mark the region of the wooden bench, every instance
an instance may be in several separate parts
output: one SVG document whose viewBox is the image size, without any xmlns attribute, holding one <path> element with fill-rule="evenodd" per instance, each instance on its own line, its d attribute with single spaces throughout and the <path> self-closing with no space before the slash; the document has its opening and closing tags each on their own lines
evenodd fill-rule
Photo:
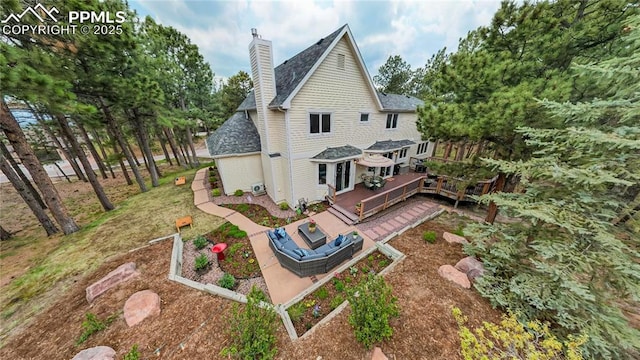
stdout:
<svg viewBox="0 0 640 360">
<path fill-rule="evenodd" d="M 184 176 L 180 176 L 182 177 L 177 177 L 174 182 L 176 186 L 183 185 L 186 183 L 186 177 Z"/>
<path fill-rule="evenodd" d="M 178 218 L 176 221 L 176 227 L 178 232 L 180 232 L 180 228 L 189 225 L 191 229 L 192 227 L 192 217 L 190 216 L 184 216 L 186 217 Z"/>
</svg>

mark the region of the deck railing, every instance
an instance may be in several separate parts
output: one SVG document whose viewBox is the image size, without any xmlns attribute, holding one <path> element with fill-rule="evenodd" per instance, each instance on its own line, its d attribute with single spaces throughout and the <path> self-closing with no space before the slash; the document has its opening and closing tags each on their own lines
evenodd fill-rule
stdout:
<svg viewBox="0 0 640 360">
<path fill-rule="evenodd" d="M 328 191 L 327 200 L 328 200 L 330 204 L 334 204 L 337 200 L 337 193 L 336 189 L 333 185 L 329 184 L 327 184 Z"/>
<path fill-rule="evenodd" d="M 392 205 L 405 200 L 409 197 L 419 192 L 423 179 L 424 178 L 417 178 L 399 187 L 384 191 L 365 199 L 361 201 L 358 215 L 360 220 L 372 215 L 387 208 Z"/>
</svg>

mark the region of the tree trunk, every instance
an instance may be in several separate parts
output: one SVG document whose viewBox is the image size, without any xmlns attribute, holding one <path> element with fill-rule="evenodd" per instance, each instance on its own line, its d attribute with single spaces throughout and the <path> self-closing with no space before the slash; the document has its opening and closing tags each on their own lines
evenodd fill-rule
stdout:
<svg viewBox="0 0 640 360">
<path fill-rule="evenodd" d="M 77 155 L 85 171 L 85 173 L 97 197 L 106 212 L 115 208 L 108 198 L 102 186 L 99 182 L 86 155 L 74 135 L 65 116 L 61 114 L 56 114 L 55 117 L 60 125 L 62 134 L 66 136 L 73 150 Z"/>
<path fill-rule="evenodd" d="M 464 157 L 465 153 L 465 144 L 464 142 L 460 142 L 458 145 L 458 146 L 455 159 L 457 161 L 462 161 Z"/>
<path fill-rule="evenodd" d="M 454 145 L 449 141 L 448 141 L 445 146 L 445 148 L 443 157 L 445 160 L 449 158 L 452 149 L 452 145 Z"/>
<path fill-rule="evenodd" d="M 108 160 L 108 155 L 107 155 L 101 140 L 97 131 L 93 130 L 93 135 L 97 143 L 102 155 L 102 157 L 104 160 L 105 165 L 108 169 L 113 179 L 117 178 L 116 177 L 112 167 L 109 161 Z"/>
<path fill-rule="evenodd" d="M 76 124 L 92 156 L 98 167 L 100 172 L 103 179 L 109 179 L 106 172 L 106 168 L 95 147 L 84 127 L 79 121 L 75 121 Z"/>
<path fill-rule="evenodd" d="M 73 182 L 71 180 L 60 166 L 57 162 L 53 162 L 54 165 L 62 175 L 67 181 L 69 183 Z"/>
<path fill-rule="evenodd" d="M 128 150 L 132 155 L 133 160 L 134 158 L 135 163 L 139 168 L 141 165 L 140 161 L 138 159 L 136 154 L 131 146 L 131 144 L 127 141 L 125 137 L 123 136 L 124 141 L 125 139 L 125 143 L 127 146 Z"/>
<path fill-rule="evenodd" d="M 146 185 L 142 177 L 134 159 L 131 153 L 128 149 L 128 145 L 118 125 L 112 115 L 109 109 L 106 105 L 100 96 L 100 104 L 106 119 L 111 131 L 123 152 L 129 163 L 131 169 L 142 192 L 146 192 L 147 190 Z"/>
<path fill-rule="evenodd" d="M 40 194 L 33 186 L 31 182 L 23 172 L 19 165 L 15 160 L 12 155 L 8 150 L 4 142 L 0 141 L 0 154 L 3 154 L 9 162 L 12 167 L 17 175 L 24 184 L 26 188 L 30 191 L 40 207 L 46 209 L 47 207 L 42 198 Z"/>
<path fill-rule="evenodd" d="M 63 146 L 58 137 L 55 133 L 42 117 L 40 114 L 33 106 L 29 105 L 30 108 L 34 116 L 45 132 L 52 140 L 57 148 L 62 152 L 64 157 L 70 165 L 75 173 L 79 180 L 83 181 L 87 181 L 85 177 L 72 155 L 68 147 Z M 68 178 L 65 173 L 65 177 Z"/>
<path fill-rule="evenodd" d="M 177 160 L 178 164 L 186 169 L 188 168 L 184 158 L 183 158 L 178 150 L 178 147 L 175 141 L 172 130 L 168 128 L 164 127 L 163 130 L 176 160 Z"/>
<path fill-rule="evenodd" d="M 160 143 L 165 159 L 170 166 L 174 165 L 173 164 L 166 148 L 166 142 L 164 138 L 163 138 L 161 134 L 157 134 L 157 137 Z"/>
<path fill-rule="evenodd" d="M 187 150 L 185 148 L 184 144 L 180 143 L 179 148 L 182 156 L 187 160 L 188 166 L 189 167 L 193 167 L 193 164 L 191 159 L 188 154 Z"/>
<path fill-rule="evenodd" d="M 0 169 L 5 175 L 36 217 L 45 230 L 48 236 L 51 236 L 59 231 L 53 222 L 46 213 L 43 207 L 38 202 L 31 191 L 27 187 L 25 182 L 16 174 L 7 161 L 7 159 L 4 154 L 0 154 Z"/>
<path fill-rule="evenodd" d="M 84 182 L 88 182 L 88 180 L 78 164 L 76 159 L 78 155 L 77 155 L 68 141 L 66 137 L 60 134 L 60 138 L 64 144 L 64 148 L 65 148 L 68 155 L 69 156 L 68 161 L 71 166 L 79 179 Z"/>
<path fill-rule="evenodd" d="M 159 186 L 159 177 L 156 166 L 150 146 L 149 142 L 148 135 L 144 122 L 143 122 L 137 109 L 133 109 L 133 120 L 135 131 L 140 142 L 141 149 L 146 159 L 147 163 L 147 167 L 150 174 L 152 184 L 153 188 Z"/>
<path fill-rule="evenodd" d="M 196 153 L 191 130 L 187 125 L 186 132 L 187 142 L 192 154 L 193 159 L 193 163 L 197 169 L 198 168 L 200 164 Z"/>
<path fill-rule="evenodd" d="M 488 209 L 487 216 L 484 221 L 493 224 L 497 216 L 499 210 L 496 204 L 492 201 L 491 201 Z M 506 181 L 506 174 L 502 172 L 499 172 L 498 177 L 496 181 L 496 187 L 494 192 L 501 192 L 504 188 Z"/>
<path fill-rule="evenodd" d="M 9 110 L 2 97 L 0 100 L 0 126 L 19 157 L 22 163 L 28 170 L 37 187 L 40 189 L 45 202 L 65 234 L 69 234 L 78 231 L 79 227 L 75 222 L 68 214 L 57 191 L 46 172 L 28 144 L 26 138 L 19 125 Z"/>
<path fill-rule="evenodd" d="M 108 127 L 107 129 L 109 134 L 112 139 L 111 144 L 112 142 L 114 154 L 116 157 L 117 155 L 118 161 L 124 176 L 127 183 L 127 185 L 132 185 L 133 183 L 130 177 L 127 169 L 118 150 L 118 146 L 115 137 Z"/>
<path fill-rule="evenodd" d="M 11 238 L 12 236 L 12 234 L 6 230 L 0 225 L 0 240 L 7 240 Z"/>
</svg>

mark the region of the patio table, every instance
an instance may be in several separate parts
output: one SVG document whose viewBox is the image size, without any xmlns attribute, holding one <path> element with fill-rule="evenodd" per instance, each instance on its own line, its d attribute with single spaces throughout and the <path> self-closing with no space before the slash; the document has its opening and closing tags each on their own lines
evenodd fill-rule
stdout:
<svg viewBox="0 0 640 360">
<path fill-rule="evenodd" d="M 325 244 L 326 242 L 326 236 L 317 226 L 315 232 L 310 232 L 308 227 L 309 223 L 308 222 L 302 224 L 298 226 L 298 231 L 302 238 L 307 244 L 311 249 L 315 249 Z"/>
</svg>

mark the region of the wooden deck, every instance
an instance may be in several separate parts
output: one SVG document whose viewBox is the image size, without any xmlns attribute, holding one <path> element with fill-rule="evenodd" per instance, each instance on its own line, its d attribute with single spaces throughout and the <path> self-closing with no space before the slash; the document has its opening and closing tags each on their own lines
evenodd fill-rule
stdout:
<svg viewBox="0 0 640 360">
<path fill-rule="evenodd" d="M 408 173 L 401 175 L 395 175 L 394 177 L 387 179 L 386 185 L 382 189 L 372 190 L 366 188 L 362 182 L 355 185 L 354 190 L 338 195 L 335 204 L 352 211 L 355 213 L 355 205 L 365 199 L 387 192 L 387 191 L 401 187 L 410 182 L 420 178 L 425 177 L 426 174 L 422 173 Z"/>
</svg>

